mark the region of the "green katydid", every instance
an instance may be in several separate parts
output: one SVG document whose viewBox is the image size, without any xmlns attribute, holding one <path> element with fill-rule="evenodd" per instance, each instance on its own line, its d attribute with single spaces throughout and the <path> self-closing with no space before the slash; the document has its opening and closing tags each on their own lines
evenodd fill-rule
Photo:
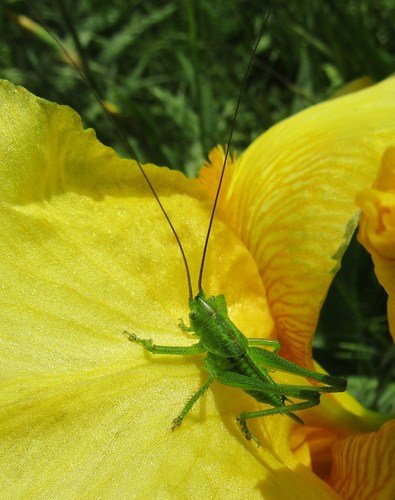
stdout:
<svg viewBox="0 0 395 500">
<path fill-rule="evenodd" d="M 209 375 L 205 384 L 192 395 L 179 414 L 173 421 L 172 430 L 180 425 L 195 403 L 206 391 L 215 380 L 229 386 L 240 388 L 261 403 L 269 403 L 273 408 L 252 412 L 244 412 L 237 418 L 247 439 L 254 439 L 259 446 L 259 441 L 248 428 L 246 420 L 276 414 L 285 414 L 300 423 L 304 422 L 293 412 L 318 405 L 320 401 L 320 392 L 340 392 L 346 389 L 346 380 L 302 368 L 277 354 L 281 346 L 279 341 L 259 338 L 247 339 L 228 316 L 225 297 L 221 295 L 209 297 L 202 290 L 189 301 L 190 314 L 189 312 L 190 326 L 186 326 L 182 320 L 179 324 L 180 328 L 199 337 L 199 342 L 191 346 L 167 346 L 153 344 L 151 340 L 141 339 L 132 333 L 125 332 L 131 341 L 139 343 L 148 351 L 154 354 L 177 355 L 193 355 L 207 353 L 203 366 Z M 269 370 L 278 370 L 299 375 L 327 385 L 323 386 L 276 384 L 269 374 Z M 303 400 L 294 404 L 288 396 Z M 265 348 L 273 348 L 271 352 Z"/>
<path fill-rule="evenodd" d="M 141 339 L 133 333 L 124 332 L 131 341 L 139 344 L 152 354 L 173 355 L 206 355 L 203 366 L 208 373 L 207 381 L 190 398 L 173 421 L 172 429 L 179 427 L 194 405 L 216 379 L 223 384 L 241 389 L 259 402 L 267 404 L 272 408 L 240 413 L 238 421 L 247 440 L 253 439 L 259 446 L 258 438 L 248 429 L 247 420 L 277 414 L 284 414 L 298 422 L 304 423 L 294 412 L 319 405 L 321 392 L 340 392 L 346 390 L 346 382 L 342 379 L 303 368 L 278 354 L 281 347 L 279 341 L 260 338 L 247 338 L 228 317 L 225 295 L 206 296 L 202 285 L 205 260 L 219 195 L 225 171 L 238 110 L 257 48 L 269 16 L 268 14 L 263 23 L 246 71 L 232 121 L 223 164 L 209 223 L 201 261 L 197 295 L 193 294 L 188 262 L 180 239 L 165 209 L 134 151 L 106 107 L 81 70 L 76 68 L 113 124 L 131 156 L 135 161 L 166 219 L 174 235 L 183 260 L 186 273 L 189 293 L 189 327 L 180 319 L 179 328 L 198 337 L 198 342 L 190 346 L 172 346 L 158 345 L 147 339 Z M 269 374 L 270 371 L 283 371 L 313 380 L 325 385 L 315 386 L 304 384 L 298 385 L 276 384 Z M 62 44 L 47 30 L 59 45 L 74 66 L 74 62 Z M 300 402 L 295 402 L 290 398 L 296 398 Z M 46 30 L 45 24 L 40 21 Z"/>
</svg>

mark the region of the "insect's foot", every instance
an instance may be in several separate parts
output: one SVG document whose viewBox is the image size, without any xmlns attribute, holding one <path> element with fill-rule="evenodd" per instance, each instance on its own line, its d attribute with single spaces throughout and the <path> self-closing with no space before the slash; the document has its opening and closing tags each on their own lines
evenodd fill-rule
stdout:
<svg viewBox="0 0 395 500">
<path fill-rule="evenodd" d="M 128 339 L 128 340 L 132 341 L 136 341 L 138 340 L 137 336 L 133 333 L 129 332 L 125 330 L 124 332 L 123 330 L 123 335 L 125 335 Z"/>
<path fill-rule="evenodd" d="M 180 415 L 173 420 L 171 428 L 171 431 L 173 431 L 178 427 L 181 425 L 183 419 Z"/>
<path fill-rule="evenodd" d="M 184 332 L 189 332 L 189 333 L 193 331 L 192 328 L 187 326 L 182 318 L 179 318 L 178 321 L 178 327 Z"/>
<path fill-rule="evenodd" d="M 257 437 L 252 433 L 249 431 L 247 427 L 246 426 L 243 430 L 245 436 L 248 441 L 254 441 L 258 448 L 261 447 L 261 444 Z"/>
<path fill-rule="evenodd" d="M 125 331 L 122 333 L 127 336 L 128 340 L 139 343 L 140 344 L 146 349 L 151 352 L 153 343 L 151 339 L 142 339 L 138 337 L 133 333 L 132 333 Z"/>
<path fill-rule="evenodd" d="M 258 448 L 261 447 L 261 443 L 260 442 L 256 436 L 254 434 L 250 433 L 251 438 L 249 439 L 252 439 L 255 443 Z"/>
<path fill-rule="evenodd" d="M 251 440 L 252 436 L 252 435 L 248 429 L 246 423 L 244 419 L 240 417 L 237 417 L 237 421 L 241 427 L 242 431 L 244 434 L 247 440 Z"/>
<path fill-rule="evenodd" d="M 256 444 L 258 448 L 259 446 L 260 448 L 261 444 L 257 437 L 251 432 L 249 430 L 244 419 L 237 417 L 237 421 L 241 427 L 243 434 L 244 432 L 245 438 L 249 441 L 253 440 Z"/>
</svg>

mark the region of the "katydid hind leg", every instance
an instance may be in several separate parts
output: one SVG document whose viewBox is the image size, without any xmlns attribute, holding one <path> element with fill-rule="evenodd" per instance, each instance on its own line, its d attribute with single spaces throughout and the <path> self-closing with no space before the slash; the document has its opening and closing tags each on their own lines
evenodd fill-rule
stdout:
<svg viewBox="0 0 395 500">
<path fill-rule="evenodd" d="M 346 390 L 347 383 L 345 379 L 320 373 L 302 367 L 272 352 L 256 347 L 250 347 L 249 352 L 250 356 L 261 366 L 269 370 L 281 371 L 298 375 L 299 376 L 311 379 L 321 383 L 326 384 L 327 387 L 322 387 L 319 389 L 323 392 L 342 392 Z"/>
<path fill-rule="evenodd" d="M 296 417 L 296 421 L 303 424 L 303 421 L 293 414 L 293 412 L 313 407 L 319 404 L 319 400 L 317 401 L 305 401 L 297 403 L 291 405 L 283 406 L 252 412 L 245 412 L 241 413 L 237 419 L 247 440 L 254 440 L 259 447 L 260 443 L 257 437 L 249 430 L 247 425 L 246 420 L 251 419 L 269 416 L 279 414 L 286 414 L 292 418 Z"/>
<path fill-rule="evenodd" d="M 247 338 L 248 344 L 249 347 L 255 346 L 268 347 L 273 349 L 272 353 L 277 353 L 281 350 L 281 345 L 279 341 L 270 339 L 256 338 Z"/>
<path fill-rule="evenodd" d="M 303 385 L 279 384 L 274 382 L 270 384 L 265 381 L 235 372 L 217 369 L 215 372 L 216 377 L 222 384 L 234 387 L 239 388 L 245 391 L 257 391 L 265 395 L 265 393 L 284 397 L 289 396 L 313 401 L 319 400 L 320 392 L 325 392 L 326 387 L 322 388 L 317 386 Z M 214 373 L 211 367 L 208 366 L 207 359 L 205 362 L 205 367 L 210 373 Z"/>
</svg>

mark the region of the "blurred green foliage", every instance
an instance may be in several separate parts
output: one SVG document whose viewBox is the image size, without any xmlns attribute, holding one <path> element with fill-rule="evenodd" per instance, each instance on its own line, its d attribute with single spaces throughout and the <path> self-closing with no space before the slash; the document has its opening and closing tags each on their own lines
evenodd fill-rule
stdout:
<svg viewBox="0 0 395 500">
<path fill-rule="evenodd" d="M 100 139 L 123 154 L 124 148 L 75 70 L 63 60 L 55 43 L 37 28 L 25 29 L 19 14 L 33 18 L 38 14 L 71 52 L 79 57 L 87 75 L 103 99 L 118 110 L 116 115 L 141 160 L 180 169 L 194 176 L 214 145 L 226 142 L 243 75 L 260 25 L 270 3 L 263 0 L 174 0 L 165 2 L 157 0 L 33 0 L 34 12 L 21 0 L 6 0 L 1 6 L 0 77 L 9 79 L 48 99 L 69 105 L 80 112 L 87 125 L 95 127 Z M 234 136 L 233 148 L 241 151 L 264 129 L 307 106 L 326 99 L 348 82 L 365 75 L 379 81 L 393 72 L 395 45 L 393 30 L 395 7 L 393 0 L 357 0 L 346 2 L 319 2 L 314 0 L 272 1 L 273 13 L 264 33 L 241 105 Z M 347 375 L 351 389 L 366 406 L 384 411 L 394 411 L 394 368 L 395 355 L 386 320 L 386 297 L 375 277 L 370 259 L 354 238 L 343 260 L 344 265 L 337 275 L 324 306 L 315 340 L 315 356 L 324 367 L 333 373 Z"/>
</svg>

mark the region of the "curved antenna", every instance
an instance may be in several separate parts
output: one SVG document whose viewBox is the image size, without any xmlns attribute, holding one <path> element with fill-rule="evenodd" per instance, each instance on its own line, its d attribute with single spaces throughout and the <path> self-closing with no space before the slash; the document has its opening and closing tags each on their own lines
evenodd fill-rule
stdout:
<svg viewBox="0 0 395 500">
<path fill-rule="evenodd" d="M 146 182 L 169 225 L 175 238 L 183 260 L 187 279 L 189 299 L 190 301 L 193 297 L 190 271 L 185 252 L 180 239 L 173 225 L 150 180 L 126 136 L 110 112 L 105 105 L 94 86 L 91 80 L 81 69 L 63 44 L 55 34 L 49 29 L 28 0 L 24 0 L 28 7 L 34 14 L 37 20 L 43 28 L 52 38 L 60 48 L 70 63 L 78 73 L 97 101 L 107 118 L 114 128 L 118 136 L 124 145 L 131 158 L 134 159 Z M 76 36 L 75 31 L 73 36 Z"/>
<path fill-rule="evenodd" d="M 209 240 L 220 193 L 229 154 L 234 129 L 241 100 L 244 94 L 248 77 L 264 30 L 270 17 L 272 11 L 272 7 L 271 5 L 262 23 L 260 30 L 243 79 L 241 88 L 236 105 L 232 121 L 221 172 L 220 178 L 217 189 L 211 214 L 205 241 L 202 256 L 198 281 L 198 288 L 199 292 L 203 292 L 202 285 L 203 275 Z"/>
</svg>

